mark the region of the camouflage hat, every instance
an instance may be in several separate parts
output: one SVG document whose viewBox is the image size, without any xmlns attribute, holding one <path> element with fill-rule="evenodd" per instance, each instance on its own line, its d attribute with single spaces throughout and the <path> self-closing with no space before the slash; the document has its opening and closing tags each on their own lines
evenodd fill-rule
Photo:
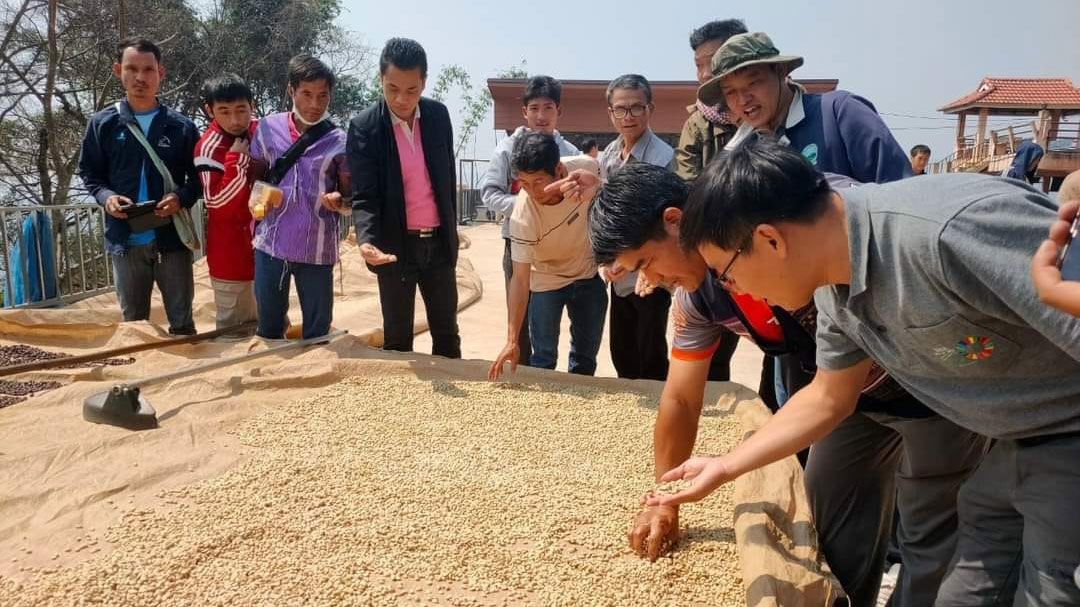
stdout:
<svg viewBox="0 0 1080 607">
<path fill-rule="evenodd" d="M 711 63 L 713 77 L 698 89 L 698 99 L 708 106 L 723 105 L 722 80 L 738 70 L 752 65 L 767 64 L 777 64 L 785 66 L 789 73 L 803 64 L 803 57 L 781 55 L 768 36 L 760 32 L 735 35 L 729 38 L 713 55 Z"/>
</svg>

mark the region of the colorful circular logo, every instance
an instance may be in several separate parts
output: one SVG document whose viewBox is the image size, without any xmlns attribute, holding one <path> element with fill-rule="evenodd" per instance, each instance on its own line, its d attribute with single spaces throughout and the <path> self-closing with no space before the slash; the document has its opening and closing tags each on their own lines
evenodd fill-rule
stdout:
<svg viewBox="0 0 1080 607">
<path fill-rule="evenodd" d="M 958 353 L 967 360 L 975 362 L 985 360 L 989 358 L 993 355 L 995 347 L 993 340 L 984 336 L 968 336 L 956 344 L 955 348 Z"/>
</svg>

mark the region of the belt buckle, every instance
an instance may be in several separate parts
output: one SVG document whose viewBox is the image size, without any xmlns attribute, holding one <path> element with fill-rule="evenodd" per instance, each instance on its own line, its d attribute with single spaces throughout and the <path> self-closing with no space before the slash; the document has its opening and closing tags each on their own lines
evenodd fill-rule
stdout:
<svg viewBox="0 0 1080 607">
<path fill-rule="evenodd" d="M 418 235 L 420 239 L 427 238 L 431 238 L 435 236 L 435 229 L 422 229 L 418 231 Z"/>
</svg>

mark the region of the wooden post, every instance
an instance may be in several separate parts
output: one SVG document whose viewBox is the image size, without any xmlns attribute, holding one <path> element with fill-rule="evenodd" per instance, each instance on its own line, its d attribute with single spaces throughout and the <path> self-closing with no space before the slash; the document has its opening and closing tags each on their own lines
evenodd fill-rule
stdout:
<svg viewBox="0 0 1080 607">
<path fill-rule="evenodd" d="M 1049 125 L 1046 138 L 1047 144 L 1058 138 L 1058 135 L 1061 117 L 1061 110 L 1051 110 L 1049 113 Z"/>
<path fill-rule="evenodd" d="M 1040 110 L 1037 121 L 1038 125 L 1036 133 L 1036 142 L 1045 150 L 1047 146 L 1048 137 L 1050 129 L 1050 116 L 1048 110 Z"/>
<path fill-rule="evenodd" d="M 964 133 L 966 126 L 966 112 L 962 112 L 958 114 L 957 121 L 956 144 L 954 152 L 959 156 L 960 153 L 964 146 Z"/>
<path fill-rule="evenodd" d="M 1008 153 L 1015 153 L 1017 145 L 1016 137 L 1013 128 L 1010 124 L 1007 128 L 1009 138 L 1008 145 Z"/>
<path fill-rule="evenodd" d="M 985 153 L 983 149 L 987 127 L 987 124 L 989 112 L 989 108 L 982 108 L 979 112 L 975 144 L 976 155 L 976 159 L 983 157 Z"/>
</svg>

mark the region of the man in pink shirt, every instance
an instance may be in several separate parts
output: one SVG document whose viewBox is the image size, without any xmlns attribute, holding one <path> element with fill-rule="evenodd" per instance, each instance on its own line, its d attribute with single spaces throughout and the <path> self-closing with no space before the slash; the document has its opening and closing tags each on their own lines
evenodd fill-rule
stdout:
<svg viewBox="0 0 1080 607">
<path fill-rule="evenodd" d="M 433 342 L 432 354 L 455 358 L 461 357 L 457 317 L 456 265 L 458 246 L 455 197 L 456 181 L 452 124 L 445 105 L 421 96 L 427 77 L 426 51 L 416 41 L 397 37 L 388 41 L 379 58 L 383 99 L 354 118 L 350 125 L 346 148 L 353 183 L 352 210 L 360 251 L 371 270 L 377 274 L 383 318 L 384 350 L 413 351 L 415 294 L 418 286 L 425 306 Z"/>
</svg>

